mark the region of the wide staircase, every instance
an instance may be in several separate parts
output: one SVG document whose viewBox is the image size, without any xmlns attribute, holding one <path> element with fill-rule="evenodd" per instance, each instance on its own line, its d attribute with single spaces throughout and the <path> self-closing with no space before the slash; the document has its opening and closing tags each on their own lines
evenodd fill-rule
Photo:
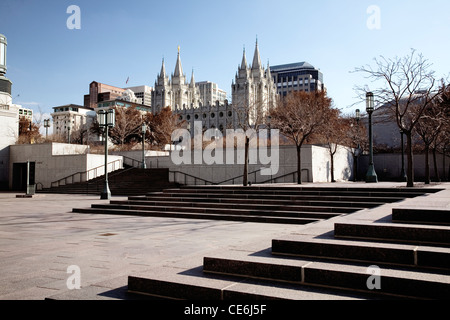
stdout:
<svg viewBox="0 0 450 320">
<path fill-rule="evenodd" d="M 178 184 L 169 182 L 169 169 L 143 169 L 131 167 L 120 169 L 108 174 L 108 183 L 112 196 L 124 196 L 141 195 L 150 192 L 160 191 L 166 188 L 177 187 L 180 185 Z M 93 194 L 98 195 L 103 191 L 105 183 L 105 176 L 104 175 L 88 181 L 62 185 L 55 187 L 44 189 L 39 192 L 43 193 L 81 194 Z"/>
<path fill-rule="evenodd" d="M 107 204 L 94 204 L 89 208 L 73 208 L 74 212 L 83 213 L 129 215 L 182 218 L 256 222 L 267 223 L 307 224 L 368 208 L 372 208 L 385 203 L 400 201 L 406 198 L 423 195 L 426 189 L 393 189 L 379 188 L 375 189 L 359 188 L 333 188 L 297 187 L 255 186 L 251 187 L 233 186 L 185 186 L 178 188 L 171 188 L 158 192 L 152 192 L 142 196 L 132 196 L 125 200 L 114 200 Z"/>
<path fill-rule="evenodd" d="M 273 239 L 271 248 L 262 251 L 234 250 L 204 257 L 202 266 L 170 274 L 160 268 L 144 275 L 129 275 L 127 291 L 158 299 L 222 300 L 251 299 L 337 299 L 341 298 L 362 299 L 450 299 L 450 210 L 393 208 L 391 221 L 373 222 L 355 220 L 334 223 L 334 230 L 319 236 L 303 235 L 292 235 Z M 184 187 L 138 197 L 131 197 L 126 201 L 113 201 L 106 205 L 95 205 L 87 209 L 74 209 L 73 212 L 108 214 L 231 220 L 258 222 L 306 224 L 341 215 L 347 215 L 356 211 L 440 191 L 439 189 L 417 188 L 328 188 L 310 187 L 288 188 L 266 187 Z"/>
</svg>

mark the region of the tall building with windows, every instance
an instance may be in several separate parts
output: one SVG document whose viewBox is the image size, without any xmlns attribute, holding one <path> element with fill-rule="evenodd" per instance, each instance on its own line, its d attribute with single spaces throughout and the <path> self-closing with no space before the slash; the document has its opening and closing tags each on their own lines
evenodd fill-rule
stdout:
<svg viewBox="0 0 450 320">
<path fill-rule="evenodd" d="M 216 83 L 208 81 L 200 81 L 202 82 L 197 82 L 196 85 L 198 87 L 200 95 L 200 101 L 201 101 L 203 105 L 215 105 L 218 101 L 219 103 L 220 104 L 224 104 L 226 99 L 227 99 L 226 95 L 227 95 L 226 91 L 220 89 Z"/>
<path fill-rule="evenodd" d="M 53 135 L 60 137 L 64 141 L 69 141 L 69 135 L 74 132 L 85 126 L 85 129 L 90 128 L 89 127 L 93 120 L 96 115 L 93 108 L 91 108 L 73 104 L 66 105 L 53 107 L 53 113 L 51 114 L 53 121 Z"/>
<path fill-rule="evenodd" d="M 271 74 L 276 85 L 277 93 L 282 96 L 286 96 L 288 92 L 297 91 L 302 91 L 309 92 L 319 90 L 321 91 L 326 90 L 323 80 L 323 75 L 321 71 L 310 64 L 306 62 L 299 62 L 295 63 L 272 66 L 270 68 Z"/>
<path fill-rule="evenodd" d="M 95 108 L 99 102 L 104 101 L 113 100 L 121 96 L 126 89 L 120 88 L 105 84 L 94 81 L 90 83 L 89 90 L 89 94 L 84 96 L 84 107 L 89 108 Z"/>
<path fill-rule="evenodd" d="M 145 85 L 141 85 L 143 86 L 138 86 L 125 88 L 123 89 L 128 89 L 134 92 L 135 96 L 140 100 L 138 102 L 143 105 L 150 106 L 151 106 L 152 92 L 153 88 Z"/>
</svg>

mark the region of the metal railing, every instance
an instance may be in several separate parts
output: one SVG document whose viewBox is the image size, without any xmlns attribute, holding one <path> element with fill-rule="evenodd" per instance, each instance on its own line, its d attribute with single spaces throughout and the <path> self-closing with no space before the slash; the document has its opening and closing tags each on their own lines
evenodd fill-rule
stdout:
<svg viewBox="0 0 450 320">
<path fill-rule="evenodd" d="M 231 178 L 225 180 L 220 182 L 213 182 L 206 179 L 195 176 L 194 175 L 179 171 L 169 171 L 169 180 L 170 178 L 170 174 L 173 174 L 173 179 L 172 181 L 180 183 L 187 185 L 189 177 L 192 182 L 193 179 L 194 185 L 198 185 L 198 180 L 204 185 L 220 185 L 225 184 L 230 182 L 234 185 L 238 179 L 242 179 L 244 176 L 244 174 Z M 292 181 L 293 183 L 297 182 L 297 171 L 285 174 L 280 176 L 272 177 L 269 179 L 261 181 L 257 181 L 257 173 L 265 168 L 261 168 L 259 169 L 248 173 L 248 176 L 254 175 L 254 179 L 252 183 L 256 184 L 277 183 L 277 180 L 288 177 L 288 176 L 292 176 Z M 180 182 L 183 180 L 176 180 L 177 175 L 182 175 L 184 179 L 184 183 Z M 301 171 L 307 171 L 307 179 L 309 182 L 309 169 L 306 168 Z"/>
<path fill-rule="evenodd" d="M 176 178 L 179 174 L 183 175 L 184 179 L 184 185 L 187 185 L 187 178 L 195 179 L 194 180 L 194 185 L 197 185 L 197 181 L 202 181 L 204 185 L 214 185 L 215 183 L 199 177 L 179 171 L 175 171 L 169 170 L 169 181 L 171 181 L 170 178 L 170 174 L 173 174 L 173 179 L 172 181 L 180 183 L 178 179 L 178 182 Z"/>
<path fill-rule="evenodd" d="M 96 178 L 101 176 L 105 174 L 105 165 L 103 165 L 87 170 L 88 171 L 77 172 L 68 176 L 55 181 L 51 183 L 51 187 L 59 187 L 63 185 L 73 184 L 75 183 L 88 181 Z M 110 164 L 112 167 L 112 171 L 123 168 L 122 167 L 122 159 L 118 159 L 108 163 L 108 168 Z M 116 168 L 117 162 L 120 165 Z M 101 174 L 98 173 L 101 172 Z"/>
<path fill-rule="evenodd" d="M 139 168 L 141 168 L 143 162 L 139 160 L 137 160 L 133 158 L 121 155 L 123 158 L 123 163 L 132 167 Z M 130 164 L 126 162 L 131 162 L 131 164 Z M 137 165 L 134 164 L 137 163 Z"/>
</svg>

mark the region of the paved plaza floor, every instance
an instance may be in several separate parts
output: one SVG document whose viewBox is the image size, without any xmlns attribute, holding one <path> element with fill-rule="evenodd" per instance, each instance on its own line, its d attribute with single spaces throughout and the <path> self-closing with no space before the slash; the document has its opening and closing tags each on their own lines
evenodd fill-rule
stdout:
<svg viewBox="0 0 450 320">
<path fill-rule="evenodd" d="M 249 246 L 256 249 L 270 248 L 273 237 L 302 233 L 319 234 L 332 230 L 334 222 L 346 219 L 378 220 L 388 218 L 393 206 L 430 207 L 450 210 L 450 182 L 428 186 L 444 188 L 444 192 L 406 200 L 400 203 L 388 204 L 372 209 L 361 210 L 353 214 L 308 225 L 294 225 L 165 218 L 82 214 L 72 213 L 72 208 L 87 208 L 96 203 L 106 203 L 97 196 L 53 194 L 37 194 L 30 198 L 16 198 L 16 193 L 0 193 L 0 300 L 41 300 L 52 297 L 94 300 L 103 300 L 134 298 L 126 293 L 128 275 L 147 272 L 151 275 L 152 270 L 164 266 L 182 271 L 186 268 L 186 260 L 200 266 L 206 253 L 232 249 L 237 250 Z M 69 282 L 74 271 L 73 266 L 79 269 L 80 290 L 71 288 Z M 359 187 L 367 185 L 362 183 L 338 183 L 334 184 L 306 184 L 310 186 Z M 399 187 L 405 184 L 389 183 L 378 183 L 380 187 Z M 118 200 L 126 197 L 113 197 Z"/>
</svg>

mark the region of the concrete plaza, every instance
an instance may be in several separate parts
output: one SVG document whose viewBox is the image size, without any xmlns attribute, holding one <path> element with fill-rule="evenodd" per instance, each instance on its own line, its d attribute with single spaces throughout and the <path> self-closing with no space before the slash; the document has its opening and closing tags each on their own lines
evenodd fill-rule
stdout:
<svg viewBox="0 0 450 320">
<path fill-rule="evenodd" d="M 254 251 L 268 249 L 274 237 L 296 234 L 322 234 L 332 231 L 335 222 L 360 220 L 369 221 L 389 220 L 393 207 L 418 207 L 450 210 L 450 183 L 433 184 L 427 187 L 420 183 L 416 186 L 446 189 L 440 192 L 368 209 L 307 225 L 272 224 L 222 221 L 84 214 L 73 213 L 71 209 L 89 207 L 95 203 L 106 203 L 97 196 L 53 194 L 37 194 L 30 198 L 16 198 L 16 193 L 0 193 L 0 300 L 41 300 L 46 298 L 95 300 L 102 299 L 131 299 L 138 298 L 126 292 L 128 276 L 135 274 L 152 274 L 155 270 L 183 271 L 190 267 L 201 266 L 205 255 L 218 251 L 250 249 Z M 72 274 L 68 272 L 68 267 L 76 265 L 80 271 L 81 288 L 70 290 L 67 281 Z M 309 186 L 362 187 L 368 184 L 366 183 L 305 184 Z M 377 183 L 379 187 L 404 187 L 405 183 Z M 311 299 L 327 299 L 327 296 L 311 295 Z M 124 197 L 114 197 L 114 199 L 127 199 Z M 291 185 L 279 185 L 286 188 Z"/>
</svg>

